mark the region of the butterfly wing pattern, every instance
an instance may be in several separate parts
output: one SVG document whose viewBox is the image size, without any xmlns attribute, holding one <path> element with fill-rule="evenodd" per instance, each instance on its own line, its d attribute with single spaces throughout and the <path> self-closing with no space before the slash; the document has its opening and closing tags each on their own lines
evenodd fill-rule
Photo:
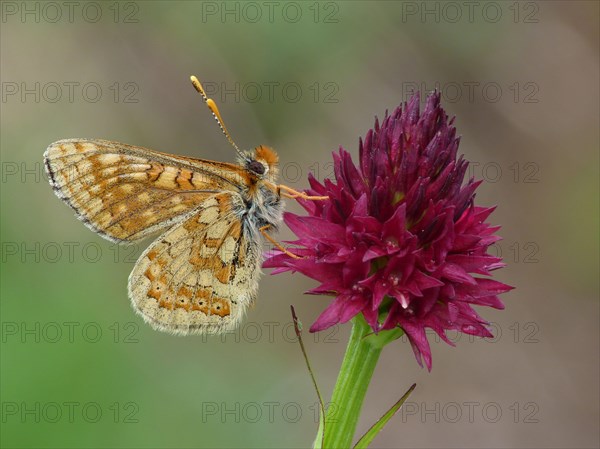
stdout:
<svg viewBox="0 0 600 449">
<path fill-rule="evenodd" d="M 163 232 L 139 258 L 129 278 L 129 295 L 135 310 L 155 329 L 179 334 L 200 333 L 218 333 L 234 328 L 256 297 L 260 272 L 261 253 L 257 227 L 266 224 L 276 226 L 281 219 L 283 206 L 278 193 L 263 183 L 260 176 L 239 165 L 175 156 L 139 147 L 104 140 L 68 139 L 51 144 L 44 155 L 46 170 L 55 193 L 75 211 L 78 218 L 100 235 L 114 242 L 133 242 L 158 232 Z M 276 154 L 265 147 L 257 147 L 257 156 L 268 155 L 272 160 L 259 159 L 265 171 L 273 167 L 272 181 L 276 173 Z"/>
<path fill-rule="evenodd" d="M 77 217 L 93 230 L 109 240 L 117 242 L 132 242 L 143 238 L 171 225 L 184 214 L 196 208 L 202 199 L 219 191 L 233 189 L 235 180 L 221 177 L 218 163 L 206 164 L 201 167 L 191 165 L 195 160 L 161 153 L 143 148 L 102 140 L 68 139 L 52 143 L 45 152 L 45 164 L 51 185 L 58 196 L 75 210 Z"/>
<path fill-rule="evenodd" d="M 155 328 L 181 334 L 196 333 L 217 333 L 234 328 L 256 297 L 261 257 L 260 248 L 257 241 L 249 238 L 237 212 L 244 206 L 241 197 L 235 193 L 222 193 L 207 198 L 190 217 L 174 226 L 158 238 L 140 257 L 129 278 L 129 294 L 135 309 L 150 324 Z"/>
</svg>

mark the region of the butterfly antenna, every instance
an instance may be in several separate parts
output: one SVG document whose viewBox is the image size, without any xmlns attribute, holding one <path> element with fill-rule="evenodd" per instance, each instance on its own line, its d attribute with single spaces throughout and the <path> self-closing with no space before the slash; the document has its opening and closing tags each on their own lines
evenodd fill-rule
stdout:
<svg viewBox="0 0 600 449">
<path fill-rule="evenodd" d="M 202 97 L 204 101 L 210 110 L 213 116 L 217 122 L 221 130 L 230 143 L 234 148 L 240 157 L 247 159 L 233 140 L 226 127 L 221 116 L 218 108 L 215 102 L 210 98 L 208 98 L 201 84 L 197 78 L 192 75 L 190 79 L 194 87 L 197 91 Z"/>
</svg>

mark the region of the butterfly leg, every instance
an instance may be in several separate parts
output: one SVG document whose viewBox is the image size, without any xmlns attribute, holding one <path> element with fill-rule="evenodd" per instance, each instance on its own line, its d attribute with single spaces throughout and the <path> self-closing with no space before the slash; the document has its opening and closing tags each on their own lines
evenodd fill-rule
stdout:
<svg viewBox="0 0 600 449">
<path fill-rule="evenodd" d="M 264 237 L 277 248 L 289 256 L 296 259 L 300 259 L 301 257 L 297 255 L 292 253 L 286 249 L 279 243 L 268 234 L 267 234 L 266 230 L 272 226 L 270 225 L 267 225 L 260 227 L 259 230 Z"/>
<path fill-rule="evenodd" d="M 307 195 L 306 193 L 297 191 L 296 190 L 284 185 L 278 185 L 278 192 L 284 191 L 281 195 L 290 198 L 294 199 L 299 198 L 309 200 L 326 200 L 330 198 L 327 196 L 315 196 Z"/>
</svg>

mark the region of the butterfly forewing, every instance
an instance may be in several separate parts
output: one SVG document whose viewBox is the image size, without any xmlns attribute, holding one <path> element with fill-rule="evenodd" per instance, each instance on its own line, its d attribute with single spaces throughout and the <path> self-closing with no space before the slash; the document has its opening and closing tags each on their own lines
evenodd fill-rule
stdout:
<svg viewBox="0 0 600 449">
<path fill-rule="evenodd" d="M 258 243 L 246 234 L 240 215 L 243 214 L 244 206 L 241 196 L 233 192 L 224 192 L 206 198 L 188 218 L 174 226 L 158 238 L 140 257 L 129 278 L 129 293 L 135 310 L 155 328 L 181 334 L 196 333 L 216 333 L 233 328 L 239 321 L 247 308 L 255 299 L 259 272 L 260 254 Z"/>
<path fill-rule="evenodd" d="M 80 219 L 96 232 L 112 241 L 136 241 L 174 223 L 198 206 L 203 199 L 220 191 L 235 190 L 244 183 L 244 172 L 236 165 L 169 155 L 139 147 L 103 140 L 69 139 L 50 144 L 44 156 L 46 168 L 52 185 L 57 195 L 73 208 Z"/>
</svg>

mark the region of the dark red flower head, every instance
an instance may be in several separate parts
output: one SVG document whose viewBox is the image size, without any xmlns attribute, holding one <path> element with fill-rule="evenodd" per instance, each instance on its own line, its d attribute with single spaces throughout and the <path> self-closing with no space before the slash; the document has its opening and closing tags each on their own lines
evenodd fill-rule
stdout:
<svg viewBox="0 0 600 449">
<path fill-rule="evenodd" d="M 431 370 L 431 352 L 424 329 L 431 328 L 451 345 L 444 332 L 451 330 L 484 337 L 492 337 L 486 322 L 473 310 L 472 305 L 490 306 L 499 309 L 504 307 L 497 295 L 513 288 L 485 277 L 493 270 L 504 266 L 500 258 L 489 255 L 486 249 L 501 238 L 493 234 L 499 228 L 485 222 L 494 209 L 474 206 L 474 192 L 481 182 L 472 179 L 462 185 L 468 162 L 456 155 L 459 143 L 453 123 L 440 106 L 440 94 L 434 91 L 427 99 L 424 112 L 420 114 L 418 93 L 379 123 L 359 141 L 359 166 L 354 164 L 349 153 L 342 149 L 333 154 L 336 182 L 326 179 L 323 184 L 310 176 L 310 195 L 329 196 L 325 201 L 298 200 L 309 215 L 284 214 L 285 223 L 298 237 L 293 252 L 303 257 L 297 260 L 281 252 L 273 253 L 265 262 L 264 267 L 278 268 L 274 273 L 297 271 L 321 283 L 307 293 L 336 296 L 311 327 L 312 333 L 346 321 L 361 313 L 375 332 L 401 327 L 409 338 L 419 364 L 425 363 Z"/>
</svg>

